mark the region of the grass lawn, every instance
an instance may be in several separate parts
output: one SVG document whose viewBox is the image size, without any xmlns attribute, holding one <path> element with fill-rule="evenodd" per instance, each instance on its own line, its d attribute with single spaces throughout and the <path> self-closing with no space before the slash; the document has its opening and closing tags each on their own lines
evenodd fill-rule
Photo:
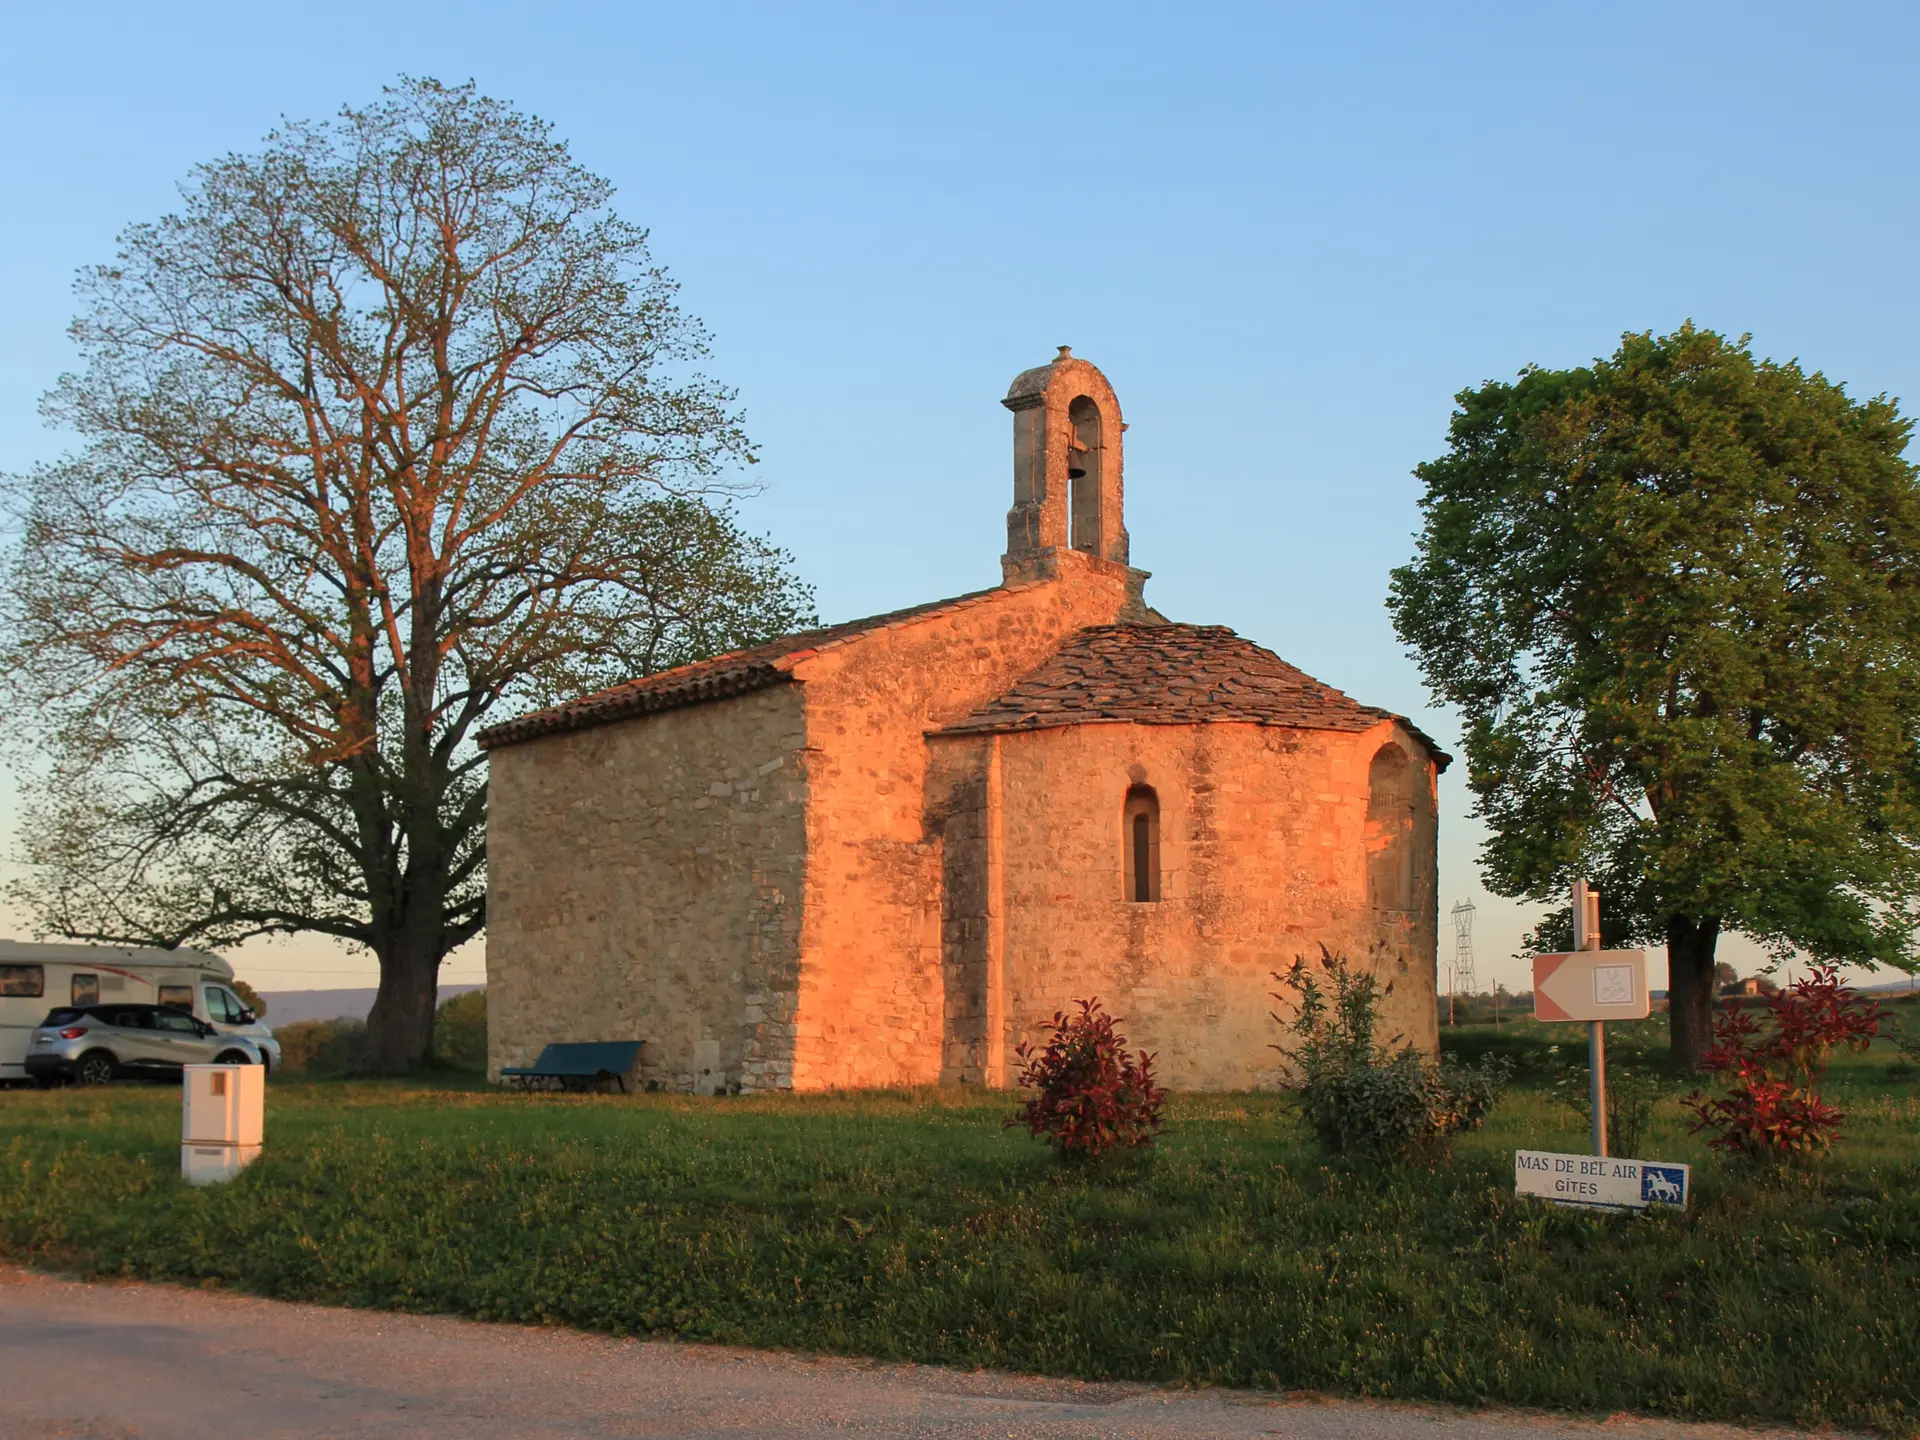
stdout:
<svg viewBox="0 0 1920 1440">
<path fill-rule="evenodd" d="M 1693 1211 L 1628 1219 L 1561 1210 L 1512 1196 L 1514 1147 L 1584 1149 L 1582 1127 L 1530 1078 L 1440 1171 L 1381 1171 L 1322 1160 L 1275 1096 L 1179 1097 L 1171 1132 L 1144 1162 L 1095 1171 L 1063 1168 L 1022 1131 L 1001 1129 L 1007 1097 L 955 1090 L 729 1099 L 515 1096 L 455 1085 L 277 1081 L 269 1088 L 267 1153 L 233 1184 L 191 1192 L 177 1178 L 179 1091 L 155 1087 L 0 1094 L 0 1254 L 13 1261 L 101 1274 L 224 1284 L 262 1295 L 1046 1373 L 1752 1421 L 1826 1422 L 1910 1434 L 1920 1422 L 1920 1076 L 1881 1048 L 1836 1066 L 1832 1089 L 1852 1119 L 1830 1164 L 1770 1180 L 1708 1156 L 1668 1101 L 1644 1151 L 1697 1165 Z M 1499 1047 L 1538 1067 L 1549 1035 L 1525 1025 L 1453 1036 L 1462 1048 Z"/>
</svg>

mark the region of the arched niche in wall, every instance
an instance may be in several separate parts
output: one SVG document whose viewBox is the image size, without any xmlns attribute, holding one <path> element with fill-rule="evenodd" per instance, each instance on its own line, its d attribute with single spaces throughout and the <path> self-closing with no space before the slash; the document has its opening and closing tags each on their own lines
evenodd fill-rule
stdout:
<svg viewBox="0 0 1920 1440">
<path fill-rule="evenodd" d="M 1131 903 L 1151 903 L 1161 899 L 1160 822 L 1157 794 L 1149 785 L 1135 785 L 1127 791 L 1122 820 L 1122 853 L 1125 899 Z"/>
<path fill-rule="evenodd" d="M 1375 753 L 1369 767 L 1369 787 L 1365 838 L 1369 903 L 1374 912 L 1384 918 L 1408 914 L 1414 907 L 1414 770 L 1408 755 L 1396 744 L 1388 742 Z"/>
</svg>

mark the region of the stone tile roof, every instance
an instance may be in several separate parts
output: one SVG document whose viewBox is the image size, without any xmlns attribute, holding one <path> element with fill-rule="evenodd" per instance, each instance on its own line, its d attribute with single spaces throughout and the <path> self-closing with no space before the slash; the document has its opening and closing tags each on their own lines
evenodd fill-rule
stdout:
<svg viewBox="0 0 1920 1440">
<path fill-rule="evenodd" d="M 1236 721 L 1283 727 L 1361 732 L 1389 719 L 1400 723 L 1425 744 L 1444 768 L 1450 758 L 1403 717 L 1353 700 L 1223 626 L 1130 623 L 1092 627 L 1079 631 L 1006 693 L 934 734 L 951 735 L 1021 731 L 1091 723 L 1193 724 Z"/>
<path fill-rule="evenodd" d="M 480 748 L 488 750 L 545 736 L 588 728 L 621 719 L 735 695 L 791 680 L 791 666 L 806 655 L 895 624 L 979 603 L 997 591 L 982 591 L 834 625 L 790 634 L 762 644 L 629 681 L 489 727 L 475 737 Z"/>
</svg>

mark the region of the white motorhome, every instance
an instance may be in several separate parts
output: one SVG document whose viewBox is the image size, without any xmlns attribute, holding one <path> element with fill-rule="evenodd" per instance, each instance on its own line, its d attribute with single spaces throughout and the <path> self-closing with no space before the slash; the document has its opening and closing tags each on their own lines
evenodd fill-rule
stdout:
<svg viewBox="0 0 1920 1440">
<path fill-rule="evenodd" d="M 32 1034 L 52 1008 L 117 1002 L 171 1005 L 188 1011 L 223 1032 L 270 1040 L 270 1033 L 231 989 L 234 973 L 229 963 L 217 954 L 195 950 L 0 941 L 0 1082 L 26 1079 L 25 1060 Z"/>
</svg>

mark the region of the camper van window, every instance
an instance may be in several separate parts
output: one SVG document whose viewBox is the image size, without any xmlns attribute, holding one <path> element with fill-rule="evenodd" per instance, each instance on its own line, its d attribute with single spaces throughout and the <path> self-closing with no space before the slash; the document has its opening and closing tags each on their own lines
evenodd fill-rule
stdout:
<svg viewBox="0 0 1920 1440">
<path fill-rule="evenodd" d="M 193 990 L 191 985 L 174 985 L 162 984 L 158 986 L 157 1003 L 163 1006 L 174 1006 L 191 1012 L 193 1006 Z"/>
<path fill-rule="evenodd" d="M 71 1003 L 76 1006 L 95 1004 L 99 1002 L 100 996 L 99 976 L 95 974 L 74 973 L 71 978 Z"/>
<path fill-rule="evenodd" d="M 44 967 L 39 965 L 0 965 L 0 997 L 40 997 L 44 995 Z"/>
<path fill-rule="evenodd" d="M 209 1015 L 216 1022 L 230 1024 L 244 1023 L 244 1008 L 239 1001 L 228 992 L 220 988 L 211 986 L 203 989 Z"/>
</svg>

